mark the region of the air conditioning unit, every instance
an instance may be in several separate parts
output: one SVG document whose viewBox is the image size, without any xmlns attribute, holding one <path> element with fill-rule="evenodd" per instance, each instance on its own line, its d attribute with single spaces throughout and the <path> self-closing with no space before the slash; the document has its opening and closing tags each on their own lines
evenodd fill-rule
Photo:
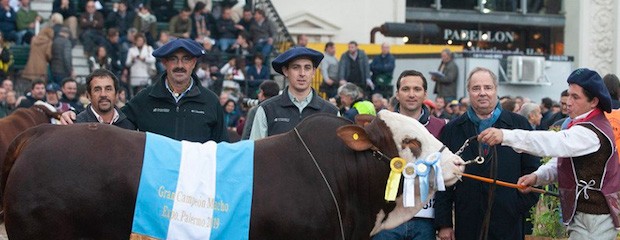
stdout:
<svg viewBox="0 0 620 240">
<path fill-rule="evenodd" d="M 529 56 L 507 56 L 507 73 L 508 81 L 514 83 L 533 83 L 544 82 L 545 57 Z"/>
</svg>

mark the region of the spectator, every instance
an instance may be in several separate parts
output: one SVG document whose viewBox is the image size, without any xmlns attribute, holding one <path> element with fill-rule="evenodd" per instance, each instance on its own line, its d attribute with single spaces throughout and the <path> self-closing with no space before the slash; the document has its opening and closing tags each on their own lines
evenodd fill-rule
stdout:
<svg viewBox="0 0 620 240">
<path fill-rule="evenodd" d="M 13 84 L 12 80 L 7 78 L 3 80 L 1 85 L 0 87 L 5 88 L 3 89 L 7 90 L 7 93 L 14 90 L 13 88 Z"/>
<path fill-rule="evenodd" d="M 54 38 L 58 37 L 60 31 L 64 25 L 63 24 L 63 16 L 59 13 L 52 13 L 50 17 L 50 19 L 48 23 L 48 27 L 50 27 L 53 29 L 54 33 Z"/>
<path fill-rule="evenodd" d="M 133 27 L 137 29 L 138 33 L 142 33 L 145 37 L 146 43 L 150 46 L 154 46 L 156 41 L 154 40 L 158 37 L 157 26 L 157 18 L 151 13 L 150 9 L 146 6 L 142 5 L 134 21 Z"/>
<path fill-rule="evenodd" d="M 20 7 L 16 14 L 16 19 L 17 33 L 22 40 L 22 42 L 17 42 L 17 44 L 30 44 L 33 37 L 36 33 L 36 28 L 39 28 L 42 22 L 43 18 L 39 15 L 37 11 L 31 10 L 30 5 L 30 0 L 20 0 Z"/>
<path fill-rule="evenodd" d="M 129 89 L 131 97 L 138 93 L 138 91 L 150 84 L 150 78 L 149 69 L 155 69 L 155 63 L 156 59 L 152 55 L 153 51 L 152 47 L 146 44 L 146 39 L 144 35 L 139 33 L 135 37 L 135 46 L 129 49 L 127 56 L 126 62 L 126 66 L 130 69 L 130 79 L 129 83 L 130 89 Z"/>
<path fill-rule="evenodd" d="M 174 39 L 176 39 L 176 37 L 172 37 L 172 39 L 171 40 L 170 33 L 167 31 L 161 31 L 159 36 L 158 40 L 153 47 L 155 49 L 159 48 L 163 46 L 169 42 Z"/>
<path fill-rule="evenodd" d="M 374 57 L 370 65 L 370 70 L 372 73 L 372 80 L 375 87 L 374 92 L 382 93 L 384 95 L 388 96 L 388 97 L 392 95 L 393 87 L 392 82 L 395 65 L 395 60 L 394 56 L 390 52 L 390 47 L 387 43 L 383 43 L 381 47 L 381 54 Z"/>
<path fill-rule="evenodd" d="M 559 185 L 562 222 L 568 225 L 569 239 L 616 239 L 620 225 L 620 219 L 616 203 L 619 201 L 620 186 L 617 181 L 620 171 L 612 127 L 604 113 L 612 111 L 611 98 L 599 74 L 589 69 L 581 68 L 571 73 L 567 80 L 569 87 L 568 110 L 571 121 L 567 128 L 560 131 L 527 131 L 490 128 L 478 135 L 478 141 L 491 145 L 500 144 L 516 151 L 529 153 L 541 156 L 552 156 L 551 160 L 534 172 L 519 178 L 518 183 L 522 187 L 547 185 L 557 181 Z"/>
<path fill-rule="evenodd" d="M 303 34 L 299 34 L 298 36 L 297 34 L 297 42 L 296 47 L 307 47 L 309 40 L 307 36 L 308 35 Z"/>
<path fill-rule="evenodd" d="M 0 22 L 3 22 L 0 25 L 0 30 L 5 37 L 6 40 L 10 42 L 14 42 L 17 44 L 21 44 L 22 40 L 20 36 L 17 34 L 16 16 L 16 12 L 11 8 L 9 4 L 9 0 L 0 0 Z"/>
<path fill-rule="evenodd" d="M 76 81 L 72 78 L 67 78 L 62 81 L 61 87 L 62 95 L 60 102 L 61 101 L 62 102 L 69 103 L 75 112 L 78 113 L 82 112 L 84 109 L 83 104 L 81 103 L 77 93 L 78 93 L 78 86 Z"/>
<path fill-rule="evenodd" d="M 77 39 L 78 16 L 76 8 L 71 0 L 54 0 L 53 4 L 52 13 L 60 13 L 63 17 L 63 25 L 68 27 L 70 30 L 70 38 L 74 43 Z"/>
<path fill-rule="evenodd" d="M 8 91 L 7 92 L 6 99 L 6 103 L 10 114 L 17 106 L 17 95 L 15 91 L 14 90 L 10 90 Z"/>
<path fill-rule="evenodd" d="M 231 18 L 232 10 L 228 7 L 223 9 L 221 19 L 217 20 L 216 27 L 218 34 L 219 38 L 217 44 L 222 51 L 226 51 L 232 45 L 236 42 L 237 36 L 239 31 L 244 29 L 241 25 L 237 25 Z"/>
<path fill-rule="evenodd" d="M 187 0 L 187 4 L 189 8 L 194 9 L 198 3 L 200 3 L 204 4 L 206 9 L 211 9 L 212 7 L 212 1 L 210 0 Z"/>
<path fill-rule="evenodd" d="M 52 28 L 44 28 L 32 39 L 31 43 L 28 60 L 24 69 L 22 72 L 22 77 L 29 80 L 40 79 L 48 79 L 48 65 L 52 57 L 52 46 L 54 35 Z M 42 87 L 45 89 L 45 86 Z"/>
<path fill-rule="evenodd" d="M 108 56 L 106 48 L 103 46 L 99 46 L 97 49 L 95 56 L 91 56 L 88 60 L 89 69 L 91 73 L 95 70 L 100 69 L 112 70 L 112 59 Z"/>
<path fill-rule="evenodd" d="M 335 56 L 335 47 L 333 42 L 328 42 L 325 46 L 325 56 L 321 64 L 321 72 L 323 79 L 323 81 L 320 86 L 320 91 L 325 92 L 328 99 L 336 97 L 339 84 L 338 75 L 339 68 L 338 61 Z"/>
<path fill-rule="evenodd" d="M 196 142 L 205 142 L 211 140 L 219 142 L 228 140 L 227 131 L 224 124 L 223 109 L 214 93 L 202 87 L 192 74 L 198 59 L 203 53 L 202 48 L 197 42 L 187 39 L 176 39 L 153 52 L 153 57 L 161 58 L 166 68 L 166 72 L 152 85 L 143 90 L 129 101 L 122 110 L 138 130 L 157 133 L 178 140 L 186 140 Z M 67 124 L 73 123 L 74 115 L 69 113 L 62 116 L 61 122 Z M 183 119 L 185 124 L 169 124 Z"/>
<path fill-rule="evenodd" d="M 109 28 L 107 33 L 107 37 L 103 45 L 105 47 L 107 55 L 111 61 L 109 70 L 116 76 L 122 76 L 122 71 L 125 65 L 126 56 L 123 55 L 122 45 L 120 43 L 120 33 L 117 28 Z"/>
<path fill-rule="evenodd" d="M 447 105 L 446 104 L 445 99 L 442 97 L 437 96 L 435 100 L 436 109 L 434 109 L 432 114 L 433 114 L 434 117 L 444 119 L 450 119 L 451 117 L 445 110 Z"/>
<path fill-rule="evenodd" d="M 90 56 L 94 53 L 96 46 L 102 44 L 104 40 L 103 33 L 104 20 L 103 16 L 100 12 L 96 11 L 95 1 L 89 0 L 86 4 L 86 11 L 80 15 L 80 27 L 82 31 L 80 38 L 82 44 L 84 48 L 84 52 L 86 56 Z"/>
<path fill-rule="evenodd" d="M 396 82 L 396 97 L 399 103 L 396 108 L 395 111 L 403 115 L 410 117 L 419 121 L 435 138 L 439 138 L 446 124 L 445 120 L 434 117 L 431 113 L 431 110 L 423 103 L 427 101 L 427 80 L 421 72 L 413 70 L 406 70 L 401 73 Z M 381 231 L 372 238 L 373 240 L 394 239 L 436 239 L 434 220 L 435 215 L 433 204 L 435 199 L 430 199 L 428 204 L 423 207 L 414 217 L 394 229 Z"/>
<path fill-rule="evenodd" d="M 505 100 L 502 102 L 501 100 L 500 102 L 502 109 L 509 111 L 515 112 L 516 104 L 516 103 L 513 99 L 509 98 Z"/>
<path fill-rule="evenodd" d="M 252 61 L 252 57 L 250 56 L 254 55 L 254 51 L 252 47 L 251 42 L 248 41 L 248 34 L 246 33 L 242 33 L 238 35 L 237 36 L 236 40 L 226 51 L 227 53 L 239 56 L 244 56 L 248 61 Z"/>
<path fill-rule="evenodd" d="M 522 106 L 520 111 L 519 114 L 527 119 L 532 129 L 537 129 L 541 122 L 542 116 L 540 107 L 536 104 L 532 103 L 527 103 Z"/>
<path fill-rule="evenodd" d="M 45 83 L 42 79 L 37 79 L 32 81 L 32 83 L 30 91 L 26 94 L 25 99 L 22 99 L 17 107 L 18 108 L 28 108 L 32 106 L 33 106 L 36 101 L 44 101 L 45 99 L 46 92 Z"/>
<path fill-rule="evenodd" d="M 108 36 L 109 34 L 109 29 L 115 28 L 118 33 L 120 38 L 119 43 L 127 41 L 127 31 L 133 27 L 133 22 L 135 18 L 135 13 L 133 9 L 129 8 L 126 1 L 120 1 L 117 8 L 117 11 L 114 11 L 108 14 L 105 24 L 106 28 L 108 28 Z"/>
<path fill-rule="evenodd" d="M 280 88 L 276 82 L 272 80 L 266 80 L 261 83 L 259 87 L 259 92 L 257 95 L 259 104 L 270 98 L 278 95 Z M 251 107 L 246 116 L 246 119 L 241 137 L 242 140 L 246 140 L 249 139 L 253 124 L 255 115 L 258 108 L 258 105 Z"/>
<path fill-rule="evenodd" d="M 547 119 L 550 119 L 553 114 L 553 113 L 551 110 L 554 101 L 547 97 L 546 97 L 542 99 L 541 102 L 540 106 L 542 115 L 543 115 L 543 119 L 541 120 L 544 122 L 549 120 Z M 546 130 L 548 129 L 548 125 L 547 128 L 540 130 Z"/>
<path fill-rule="evenodd" d="M 192 30 L 192 24 L 190 19 L 191 11 L 189 8 L 183 8 L 179 14 L 175 16 L 170 20 L 169 31 L 171 35 L 177 38 L 189 38 Z"/>
<path fill-rule="evenodd" d="M 4 41 L 3 33 L 1 31 L 0 34 L 0 79 L 4 79 L 8 77 L 9 75 L 9 70 L 11 66 L 13 63 L 13 57 L 8 44 Z"/>
<path fill-rule="evenodd" d="M 558 130 L 563 128 L 560 127 L 563 125 L 564 121 L 568 116 L 567 102 L 569 97 L 567 89 L 561 92 L 560 103 L 560 111 L 555 113 L 545 122 L 543 121 L 541 124 L 541 130 L 546 130 L 543 128 L 550 129 L 554 128 Z"/>
<path fill-rule="evenodd" d="M 86 79 L 87 95 L 91 102 L 84 111 L 78 114 L 75 122 L 79 123 L 88 122 L 96 122 L 106 124 L 111 124 L 125 129 L 136 130 L 135 126 L 128 120 L 125 114 L 116 107 L 117 96 L 119 89 L 119 81 L 116 76 L 109 71 L 104 69 L 95 69 Z"/>
<path fill-rule="evenodd" d="M 444 98 L 448 102 L 456 99 L 457 95 L 456 95 L 458 72 L 458 67 L 454 61 L 454 57 L 449 49 L 444 49 L 441 53 L 441 63 L 437 70 L 442 74 L 438 75 L 432 75 L 431 80 L 433 80 L 435 83 L 434 93 Z"/>
<path fill-rule="evenodd" d="M 239 57 L 233 57 L 221 68 L 220 72 L 224 77 L 225 80 L 245 80 L 245 76 L 247 75 L 245 72 L 244 66 L 240 66 L 242 65 L 243 58 Z"/>
<path fill-rule="evenodd" d="M 63 112 L 71 110 L 71 106 L 67 103 L 63 102 L 60 102 L 59 95 L 60 88 L 58 84 L 54 83 L 49 83 L 46 87 L 46 94 L 45 96 L 46 102 L 53 106 L 57 111 L 62 113 Z"/>
<path fill-rule="evenodd" d="M 519 112 L 519 111 L 521 107 L 524 103 L 524 100 L 522 96 L 516 96 L 515 99 L 515 106 L 516 104 L 514 112 L 516 113 Z"/>
<path fill-rule="evenodd" d="M 10 110 L 7 101 L 7 90 L 1 87 L 0 88 L 0 118 L 6 117 L 6 116 L 10 114 Z"/>
<path fill-rule="evenodd" d="M 235 101 L 231 99 L 227 100 L 223 107 L 224 107 L 224 121 L 227 128 L 232 131 L 236 131 L 236 127 L 241 115 L 237 110 L 237 107 Z"/>
<path fill-rule="evenodd" d="M 250 139 L 255 140 L 292 130 L 295 126 L 305 118 L 315 113 L 324 112 L 336 115 L 338 110 L 335 106 L 318 96 L 311 86 L 312 79 L 319 64 L 324 55 L 314 50 L 306 48 L 292 48 L 281 54 L 272 61 L 272 66 L 275 71 L 285 76 L 288 80 L 289 86 L 285 89 L 281 95 L 272 98 L 260 104 L 257 110 L 250 135 Z"/>
<path fill-rule="evenodd" d="M 249 66 L 247 73 L 249 77 L 249 80 L 261 80 L 259 81 L 270 79 L 270 69 L 265 65 L 264 61 L 264 57 L 260 54 L 256 54 L 254 57 L 253 65 Z M 259 86 L 260 82 L 256 85 Z"/>
<path fill-rule="evenodd" d="M 491 214 L 488 224 L 488 237 L 494 239 L 524 239 L 523 228 L 524 216 L 538 200 L 538 194 L 521 195 L 517 189 L 501 187 L 496 188 L 492 185 L 478 181 L 464 178 L 463 181 L 436 193 L 435 200 L 435 220 L 439 230 L 438 236 L 442 239 L 473 239 L 487 238 L 479 235 L 485 214 Z M 489 69 L 478 67 L 470 71 L 466 86 L 472 105 L 468 108 L 466 113 L 448 123 L 443 130 L 440 139 L 452 152 L 456 152 L 463 144 L 465 140 L 491 127 L 532 130 L 529 124 L 524 117 L 509 111 L 503 111 L 499 106 L 497 94 L 498 80 L 494 73 Z M 480 165 L 468 165 L 465 169 L 466 173 L 487 177 L 493 176 L 497 179 L 508 182 L 516 182 L 520 176 L 533 172 L 540 164 L 539 158 L 525 153 L 518 153 L 511 149 L 499 147 L 492 151 L 488 145 L 482 145 L 472 142 L 460 156 L 464 159 L 473 159 L 480 154 L 486 159 L 494 158 L 493 161 L 501 161 L 498 171 L 491 174 L 492 161 L 486 161 Z M 489 200 L 489 193 L 493 189 L 493 201 Z M 487 207 L 489 201 L 492 203 L 491 209 Z M 491 156 L 496 151 L 497 155 Z"/>
<path fill-rule="evenodd" d="M 215 23 L 216 21 L 214 17 L 209 13 L 209 9 L 206 8 L 206 4 L 203 2 L 197 2 L 194 8 L 193 13 L 191 17 L 192 23 L 192 31 L 190 37 L 193 39 L 208 37 L 216 37 L 211 35 L 211 34 L 215 28 Z"/>
<path fill-rule="evenodd" d="M 200 62 L 205 63 L 207 63 L 210 67 L 210 71 L 211 75 L 215 75 L 214 74 L 219 72 L 219 66 L 221 66 L 222 65 L 221 60 L 222 56 L 221 52 L 219 48 L 215 48 L 213 47 L 214 41 L 207 37 L 203 37 L 201 42 L 205 50 L 205 54 L 201 57 Z"/>
<path fill-rule="evenodd" d="M 242 17 L 239 21 L 238 24 L 242 26 L 244 30 L 244 32 L 249 33 L 250 27 L 254 21 L 253 14 L 251 9 L 246 7 L 246 8 L 243 9 Z"/>
<path fill-rule="evenodd" d="M 383 95 L 379 93 L 376 93 L 371 96 L 371 100 L 374 106 L 376 114 L 377 113 L 383 109 L 387 109 L 387 106 L 384 104 L 388 101 L 383 97 Z"/>
<path fill-rule="evenodd" d="M 75 73 L 73 67 L 72 58 L 72 44 L 70 38 L 70 31 L 68 27 L 64 26 L 60 29 L 59 36 L 54 38 L 52 45 L 52 58 L 50 63 L 50 67 L 52 76 L 52 82 L 58 84 L 62 83 L 62 80 L 68 77 L 74 77 Z"/>
<path fill-rule="evenodd" d="M 619 109 L 620 107 L 619 93 L 620 91 L 620 81 L 616 75 L 614 74 L 608 74 L 603 77 L 603 80 L 606 88 L 608 91 L 611 97 L 612 107 L 612 109 Z"/>
<path fill-rule="evenodd" d="M 254 16 L 254 23 L 250 27 L 250 35 L 252 38 L 252 42 L 254 46 L 256 52 L 261 53 L 265 58 L 267 63 L 271 53 L 273 49 L 273 38 L 277 32 L 276 26 L 270 20 L 266 18 L 265 12 L 261 9 L 256 9 Z"/>
<path fill-rule="evenodd" d="M 469 104 L 470 106 L 470 101 L 468 97 L 463 97 L 459 99 L 458 108 L 458 113 L 457 111 L 458 116 L 465 114 L 468 110 Z"/>
<path fill-rule="evenodd" d="M 370 77 L 370 73 L 369 69 L 368 58 L 366 54 L 363 50 L 358 49 L 358 45 L 356 41 L 351 41 L 348 45 L 348 51 L 342 54 L 340 58 L 338 75 L 340 80 L 340 85 L 343 85 L 347 82 L 353 83 L 362 88 L 366 96 L 370 95 L 368 94 L 374 87 Z"/>
<path fill-rule="evenodd" d="M 116 103 L 115 105 L 117 109 L 120 109 L 126 105 L 127 101 L 127 95 L 128 97 L 127 89 L 122 87 L 119 87 L 119 91 L 118 91 Z M 120 85 L 120 80 L 119 83 Z"/>
<path fill-rule="evenodd" d="M 362 90 L 358 86 L 352 83 L 347 83 L 339 87 L 338 92 L 339 97 L 345 111 L 343 115 L 346 118 L 354 122 L 355 122 L 355 116 L 359 114 L 363 114 L 376 115 L 376 112 L 374 106 L 371 101 L 364 100 Z"/>
</svg>

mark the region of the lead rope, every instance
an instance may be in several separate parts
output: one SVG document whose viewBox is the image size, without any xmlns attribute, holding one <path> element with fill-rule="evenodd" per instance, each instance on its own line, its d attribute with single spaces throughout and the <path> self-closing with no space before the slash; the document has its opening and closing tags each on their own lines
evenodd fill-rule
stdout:
<svg viewBox="0 0 620 240">
<path fill-rule="evenodd" d="M 497 148 L 494 146 L 492 146 L 493 152 L 491 153 L 490 162 L 491 166 L 490 167 L 490 176 L 494 181 L 490 188 L 489 187 L 487 207 L 483 221 L 481 229 L 480 238 L 478 239 L 484 240 L 488 239 L 488 234 L 490 227 L 490 220 L 491 216 L 492 208 L 495 198 L 495 192 L 496 188 L 498 160 L 497 157 Z M 483 153 L 481 145 L 483 144 L 479 143 L 479 155 Z"/>
<path fill-rule="evenodd" d="M 332 189 L 329 183 L 320 167 L 317 162 L 315 158 L 302 138 L 299 133 L 296 127 L 295 126 L 294 130 L 297 136 L 303 145 L 313 161 L 313 162 L 317 168 L 328 188 L 337 210 L 339 223 L 340 230 L 342 239 L 345 240 L 343 225 L 341 213 L 338 202 Z"/>
</svg>

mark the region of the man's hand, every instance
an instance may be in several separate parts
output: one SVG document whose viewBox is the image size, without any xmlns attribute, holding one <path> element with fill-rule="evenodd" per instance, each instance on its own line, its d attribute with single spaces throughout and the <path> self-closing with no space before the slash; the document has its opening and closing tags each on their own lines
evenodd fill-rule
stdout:
<svg viewBox="0 0 620 240">
<path fill-rule="evenodd" d="M 327 85 L 331 86 L 335 83 L 334 82 L 332 79 L 328 78 L 325 78 L 327 79 L 324 79 L 324 81 Z"/>
<path fill-rule="evenodd" d="M 63 125 L 68 125 L 73 124 L 75 119 L 76 119 L 76 113 L 72 111 L 67 111 L 63 113 L 62 113 L 60 117 L 60 123 Z"/>
<path fill-rule="evenodd" d="M 444 240 L 454 240 L 455 238 L 454 233 L 454 229 L 453 231 L 452 227 L 443 227 L 445 228 L 441 228 L 438 232 L 438 235 L 439 239 Z"/>
<path fill-rule="evenodd" d="M 499 144 L 501 144 L 503 140 L 503 133 L 500 129 L 494 128 L 488 128 L 479 134 L 477 140 L 481 143 L 485 143 L 491 146 Z"/>
<path fill-rule="evenodd" d="M 527 187 L 529 188 L 518 189 L 523 193 L 528 193 L 532 190 L 529 187 L 535 185 L 537 181 L 537 175 L 533 174 L 535 173 L 530 173 L 532 174 L 525 175 L 519 178 L 517 182 L 518 185 L 521 186 L 529 186 Z"/>
</svg>

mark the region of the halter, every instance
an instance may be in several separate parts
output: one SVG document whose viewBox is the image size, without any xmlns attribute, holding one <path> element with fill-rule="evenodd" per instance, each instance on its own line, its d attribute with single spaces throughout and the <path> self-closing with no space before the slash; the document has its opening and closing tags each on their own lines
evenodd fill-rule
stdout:
<svg viewBox="0 0 620 240">
<path fill-rule="evenodd" d="M 338 218 L 341 235 L 342 239 L 345 240 L 345 238 L 343 224 L 341 213 L 338 202 L 336 198 L 332 188 L 324 174 L 315 158 L 298 131 L 297 127 L 295 127 L 294 130 L 298 138 L 299 139 L 310 156 L 312 160 L 324 181 L 328 189 L 333 200 L 338 214 Z"/>
</svg>

